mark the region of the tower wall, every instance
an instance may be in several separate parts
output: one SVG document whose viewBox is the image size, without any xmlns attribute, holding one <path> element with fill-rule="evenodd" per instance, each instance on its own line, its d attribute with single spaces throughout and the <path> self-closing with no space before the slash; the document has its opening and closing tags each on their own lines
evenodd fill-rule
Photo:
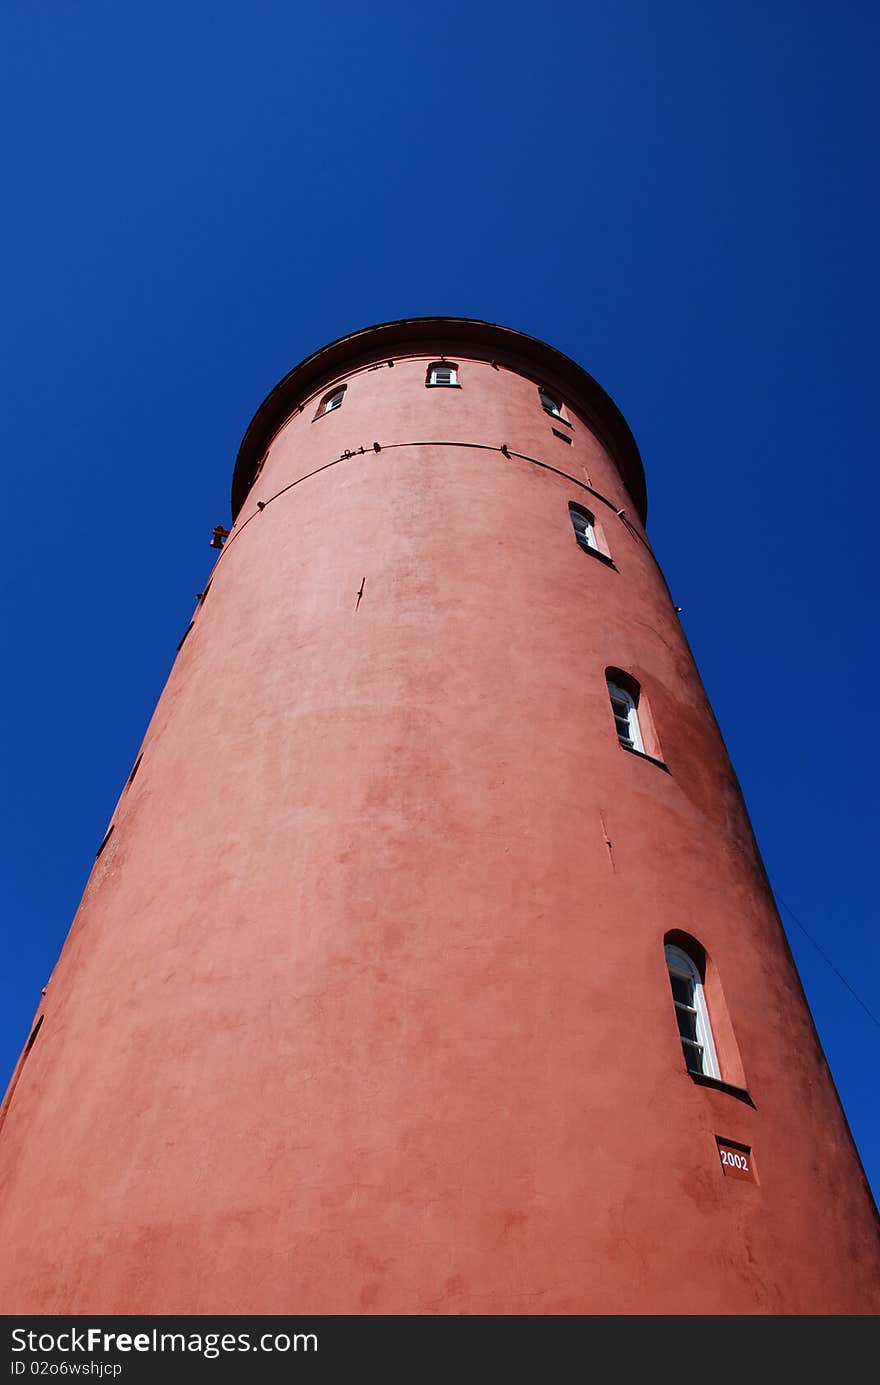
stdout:
<svg viewBox="0 0 880 1385">
<path fill-rule="evenodd" d="M 767 886 L 735 776 L 640 518 L 645 501 L 637 452 L 617 412 L 591 379 L 539 342 L 484 325 L 441 320 L 358 333 L 295 370 L 258 413 L 236 470 L 236 523 L 169 677 L 45 997 L 41 1027 L 8 1096 L 0 1136 L 0 1297 L 9 1313 L 848 1313 L 877 1311 L 880 1261 L 875 1213 Z M 685 1070 L 664 958 L 666 936 L 685 934 L 707 949 L 706 989 L 723 1079 L 698 1082 Z M 627 752 L 618 741 L 604 678 L 609 666 L 638 679 L 653 758 Z M 572 501 L 595 514 L 611 564 L 579 548 L 567 514 Z M 723 1173 L 716 1138 L 751 1148 L 758 1184 Z M 426 388 L 426 367 L 444 353 L 458 365 L 460 388 Z M 569 421 L 560 424 L 540 407 L 539 382 L 563 395 Z M 344 382 L 343 407 L 314 419 L 321 397 Z"/>
</svg>

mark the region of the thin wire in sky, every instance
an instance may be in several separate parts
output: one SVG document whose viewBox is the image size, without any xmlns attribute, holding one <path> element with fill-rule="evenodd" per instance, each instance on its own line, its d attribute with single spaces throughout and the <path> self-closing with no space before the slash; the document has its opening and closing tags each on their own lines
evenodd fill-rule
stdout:
<svg viewBox="0 0 880 1385">
<path fill-rule="evenodd" d="M 794 913 L 778 891 L 775 891 L 776 897 L 783 906 L 794 922 L 808 939 L 819 954 L 877 1027 L 880 1028 L 880 1021 L 827 954 Z"/>
</svg>

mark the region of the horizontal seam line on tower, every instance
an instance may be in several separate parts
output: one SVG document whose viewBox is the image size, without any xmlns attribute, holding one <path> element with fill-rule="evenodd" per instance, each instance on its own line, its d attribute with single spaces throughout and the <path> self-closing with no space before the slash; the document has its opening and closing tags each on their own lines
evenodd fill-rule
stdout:
<svg viewBox="0 0 880 1385">
<path fill-rule="evenodd" d="M 614 512 L 626 528 L 646 549 L 653 557 L 653 551 L 615 503 L 591 486 L 559 468 L 541 460 L 508 448 L 506 453 L 509 457 L 523 460 L 559 475 L 595 497 Z M 270 504 L 296 486 L 328 469 L 341 463 L 365 455 L 372 450 L 361 446 L 340 456 L 293 481 L 271 496 L 233 532 L 224 544 L 218 563 L 231 544 L 251 522 Z M 457 440 L 422 440 L 380 445 L 380 451 L 386 451 L 409 447 L 446 446 L 486 450 L 505 454 L 503 445 L 483 444 Z"/>
</svg>

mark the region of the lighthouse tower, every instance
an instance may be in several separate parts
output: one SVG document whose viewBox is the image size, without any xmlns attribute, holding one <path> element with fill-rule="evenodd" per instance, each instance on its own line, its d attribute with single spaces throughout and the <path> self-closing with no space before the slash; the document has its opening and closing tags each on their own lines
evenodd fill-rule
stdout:
<svg viewBox="0 0 880 1385">
<path fill-rule="evenodd" d="M 513 330 L 471 320 L 434 318 L 385 323 L 334 342 L 298 365 L 261 404 L 240 448 L 233 484 L 233 525 L 178 653 L 7 1094 L 0 1118 L 0 1299 L 8 1313 L 594 1314 L 849 1314 L 880 1310 L 880 1245 L 874 1208 L 768 888 L 734 772 L 645 530 L 646 494 L 640 455 L 624 419 L 596 381 L 556 349 Z"/>
</svg>

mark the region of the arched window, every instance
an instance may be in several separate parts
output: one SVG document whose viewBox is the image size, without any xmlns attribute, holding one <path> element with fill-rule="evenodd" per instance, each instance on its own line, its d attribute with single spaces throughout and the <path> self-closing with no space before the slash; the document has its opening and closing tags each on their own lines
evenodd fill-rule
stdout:
<svg viewBox="0 0 880 1385">
<path fill-rule="evenodd" d="M 432 363 L 427 369 L 426 386 L 437 386 L 454 387 L 458 385 L 457 374 L 458 366 L 446 361 Z"/>
<path fill-rule="evenodd" d="M 682 948 L 666 943 L 665 953 L 681 1043 L 687 1069 L 690 1073 L 720 1079 L 720 1072 L 705 997 L 701 974 L 695 962 Z"/>
<path fill-rule="evenodd" d="M 595 519 L 591 512 L 573 503 L 569 505 L 569 514 L 578 544 L 587 551 L 600 552 L 595 530 Z"/>
<path fill-rule="evenodd" d="M 630 691 L 608 678 L 607 685 L 618 736 L 621 745 L 644 754 L 645 750 L 637 709 L 637 697 Z"/>
<path fill-rule="evenodd" d="M 563 419 L 562 406 L 561 401 L 543 387 L 539 387 L 539 396 L 542 406 L 547 413 L 556 418 Z"/>
<path fill-rule="evenodd" d="M 319 417 L 329 413 L 341 407 L 347 387 L 343 385 L 326 394 L 321 401 L 316 416 Z"/>
</svg>

